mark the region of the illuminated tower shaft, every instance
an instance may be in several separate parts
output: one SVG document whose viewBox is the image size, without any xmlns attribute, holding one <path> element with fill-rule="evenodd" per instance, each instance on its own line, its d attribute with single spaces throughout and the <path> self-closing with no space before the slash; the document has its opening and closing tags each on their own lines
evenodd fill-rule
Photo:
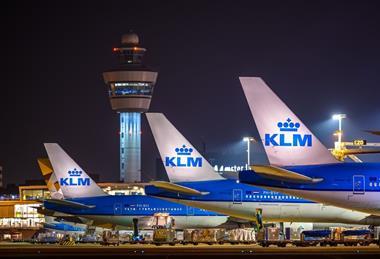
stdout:
<svg viewBox="0 0 380 259">
<path fill-rule="evenodd" d="M 104 80 L 108 87 L 109 97 L 112 109 L 120 114 L 120 180 L 124 182 L 141 182 L 141 114 L 148 111 L 158 73 L 151 70 L 144 66 L 143 61 L 143 57 L 146 49 L 139 46 L 139 38 L 135 33 L 130 33 L 122 36 L 122 41 L 121 45 L 113 50 L 117 55 L 119 60 L 119 66 L 115 69 L 110 70 L 103 73 Z"/>
<path fill-rule="evenodd" d="M 141 168 L 141 113 L 137 112 L 121 112 L 120 115 L 120 175 L 121 179 L 129 179 L 140 180 Z"/>
</svg>

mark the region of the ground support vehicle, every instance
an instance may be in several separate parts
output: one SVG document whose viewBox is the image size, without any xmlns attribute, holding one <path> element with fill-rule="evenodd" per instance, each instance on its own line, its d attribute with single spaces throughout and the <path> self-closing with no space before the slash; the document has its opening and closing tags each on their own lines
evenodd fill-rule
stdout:
<svg viewBox="0 0 380 259">
<path fill-rule="evenodd" d="M 112 245 L 115 246 L 119 246 L 120 242 L 119 238 L 119 234 L 118 231 L 105 230 L 104 232 L 103 230 L 102 240 L 100 243 L 101 245 L 108 246 Z"/>
</svg>

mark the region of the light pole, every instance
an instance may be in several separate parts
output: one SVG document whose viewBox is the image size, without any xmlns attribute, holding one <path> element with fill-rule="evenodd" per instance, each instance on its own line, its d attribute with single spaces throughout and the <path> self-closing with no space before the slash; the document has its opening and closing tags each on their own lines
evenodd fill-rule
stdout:
<svg viewBox="0 0 380 259">
<path fill-rule="evenodd" d="M 248 170 L 248 166 L 250 165 L 250 143 L 252 142 L 256 142 L 256 140 L 252 137 L 245 137 L 244 136 L 243 141 L 247 142 L 247 168 Z"/>
<path fill-rule="evenodd" d="M 333 135 L 337 135 L 338 137 L 338 141 L 336 143 L 335 148 L 340 150 L 342 146 L 341 147 L 342 139 L 342 133 L 343 135 L 342 128 L 342 119 L 346 118 L 346 114 L 334 114 L 332 117 L 333 120 L 338 120 L 338 131 Z"/>
</svg>

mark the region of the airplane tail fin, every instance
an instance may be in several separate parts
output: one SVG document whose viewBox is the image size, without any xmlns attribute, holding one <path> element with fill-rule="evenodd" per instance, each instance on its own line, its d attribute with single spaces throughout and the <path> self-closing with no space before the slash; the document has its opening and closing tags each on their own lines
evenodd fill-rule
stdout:
<svg viewBox="0 0 380 259">
<path fill-rule="evenodd" d="M 266 84 L 260 77 L 239 77 L 240 81 L 262 141 L 270 163 L 271 164 L 279 166 L 306 165 L 336 163 L 338 162 L 327 149 L 285 104 L 280 99 Z"/>
<path fill-rule="evenodd" d="M 55 173 L 63 194 L 67 198 L 73 198 L 88 197 L 103 196 L 107 195 L 86 173 L 57 143 L 45 143 L 44 145 Z"/>
<path fill-rule="evenodd" d="M 47 158 L 40 158 L 37 160 L 42 174 L 49 191 L 52 198 L 57 199 L 64 199 L 64 197 L 61 189 L 49 159 Z"/>
<path fill-rule="evenodd" d="M 204 158 L 191 144 L 170 122 L 162 113 L 146 113 L 147 118 L 150 126 L 162 160 L 166 171 L 171 182 L 180 182 L 199 181 L 223 179 Z"/>
</svg>

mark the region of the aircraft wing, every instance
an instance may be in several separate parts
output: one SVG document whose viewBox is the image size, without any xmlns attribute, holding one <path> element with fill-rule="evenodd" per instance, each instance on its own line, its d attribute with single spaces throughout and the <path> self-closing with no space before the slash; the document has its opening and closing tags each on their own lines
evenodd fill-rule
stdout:
<svg viewBox="0 0 380 259">
<path fill-rule="evenodd" d="M 189 195 L 203 195 L 210 194 L 207 192 L 201 192 L 195 189 L 187 187 L 169 182 L 161 181 L 152 181 L 151 184 L 156 187 L 171 192 L 179 193 Z"/>
<path fill-rule="evenodd" d="M 47 202 L 58 205 L 68 207 L 79 209 L 90 209 L 95 207 L 95 205 L 87 205 L 82 203 L 66 200 L 52 199 L 48 199 Z"/>
<path fill-rule="evenodd" d="M 295 172 L 274 166 L 266 165 L 255 165 L 250 168 L 256 173 L 266 178 L 290 182 L 305 183 L 317 183 L 322 181 L 324 179 L 320 178 L 312 178 Z"/>
</svg>

